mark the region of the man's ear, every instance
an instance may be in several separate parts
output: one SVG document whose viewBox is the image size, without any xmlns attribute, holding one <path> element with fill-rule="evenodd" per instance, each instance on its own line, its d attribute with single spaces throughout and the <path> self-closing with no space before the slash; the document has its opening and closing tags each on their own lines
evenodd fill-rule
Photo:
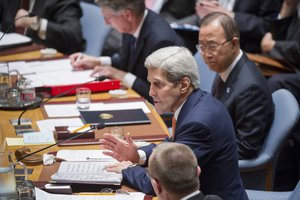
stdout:
<svg viewBox="0 0 300 200">
<path fill-rule="evenodd" d="M 197 176 L 199 177 L 201 173 L 201 169 L 200 166 L 197 166 Z"/>
<path fill-rule="evenodd" d="M 232 42 L 234 50 L 235 49 L 239 50 L 240 49 L 239 46 L 239 39 L 237 37 L 233 37 Z"/>
<path fill-rule="evenodd" d="M 159 195 L 161 192 L 162 194 L 162 188 L 159 182 L 160 181 L 155 180 L 157 179 L 151 178 L 151 183 L 156 194 Z"/>
<path fill-rule="evenodd" d="M 185 93 L 189 90 L 191 83 L 190 78 L 186 77 L 183 77 L 180 84 L 181 84 L 180 92 L 181 94 Z"/>
</svg>

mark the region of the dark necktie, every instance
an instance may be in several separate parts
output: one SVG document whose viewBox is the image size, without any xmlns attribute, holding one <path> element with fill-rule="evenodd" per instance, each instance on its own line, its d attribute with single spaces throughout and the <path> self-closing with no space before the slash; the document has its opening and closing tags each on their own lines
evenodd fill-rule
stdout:
<svg viewBox="0 0 300 200">
<path fill-rule="evenodd" d="M 133 35 L 130 39 L 131 39 L 130 44 L 130 57 L 129 66 L 132 66 L 134 62 L 135 57 L 136 43 L 136 39 Z"/>
<path fill-rule="evenodd" d="M 20 5 L 20 9 L 23 9 L 29 11 L 29 0 L 21 0 Z M 19 27 L 17 28 L 15 28 L 15 32 L 21 34 L 25 34 L 25 28 Z"/>
<path fill-rule="evenodd" d="M 224 91 L 226 85 L 224 81 L 222 80 L 220 76 L 218 76 L 216 81 L 216 85 L 213 95 L 218 99 L 220 99 Z"/>
</svg>

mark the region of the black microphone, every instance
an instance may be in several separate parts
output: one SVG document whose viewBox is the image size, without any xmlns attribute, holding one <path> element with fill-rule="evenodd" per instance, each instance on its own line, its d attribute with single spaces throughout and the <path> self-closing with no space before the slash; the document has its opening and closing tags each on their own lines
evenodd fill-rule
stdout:
<svg viewBox="0 0 300 200">
<path fill-rule="evenodd" d="M 83 85 L 96 81 L 100 81 L 98 82 L 105 80 L 106 78 L 106 76 L 101 76 L 94 79 L 94 80 L 83 83 L 75 86 L 65 91 L 54 96 L 49 98 L 44 101 L 39 102 L 35 104 L 33 104 L 30 106 L 24 109 L 20 115 L 19 114 L 18 121 L 18 125 L 14 128 L 21 129 L 21 123 L 20 123 L 22 115 L 28 110 L 31 109 L 35 108 L 41 105 L 42 104 L 47 102 L 55 98 L 57 98 L 63 96 L 72 91 L 78 88 L 83 86 Z"/>
<path fill-rule="evenodd" d="M 17 158 L 17 162 L 18 162 L 28 157 L 35 155 L 35 154 L 52 147 L 62 143 L 66 142 L 70 140 L 75 139 L 83 135 L 92 130 L 100 130 L 104 128 L 105 128 L 105 124 L 104 123 L 100 123 L 96 125 L 91 125 L 89 129 L 81 133 L 75 135 L 64 140 L 62 140 L 54 144 L 52 144 L 43 148 L 28 154 L 26 154 L 20 157 L 20 156 L 21 155 L 15 156 L 20 158 Z"/>
<path fill-rule="evenodd" d="M 36 16 L 36 13 L 32 13 L 34 12 L 27 14 L 28 15 L 21 16 L 13 20 L 15 21 L 11 22 L 7 29 L 4 31 L 0 39 L 1 42 L 2 39 L 5 35 L 6 34 L 10 31 L 16 21 L 22 18 L 27 17 L 32 17 Z"/>
</svg>

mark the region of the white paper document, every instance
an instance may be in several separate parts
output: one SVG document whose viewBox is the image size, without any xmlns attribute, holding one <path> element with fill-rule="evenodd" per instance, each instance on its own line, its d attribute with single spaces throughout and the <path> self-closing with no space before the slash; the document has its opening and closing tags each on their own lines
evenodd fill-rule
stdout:
<svg viewBox="0 0 300 200">
<path fill-rule="evenodd" d="M 2 39 L 1 41 L 0 39 L 0 48 L 2 47 L 11 46 L 19 44 L 25 44 L 30 42 L 33 40 L 29 37 L 21 34 L 15 33 L 6 33 Z M 2 37 L 3 33 L 4 32 L 0 32 L 0 37 Z"/>
<path fill-rule="evenodd" d="M 134 101 L 136 102 L 132 102 L 112 103 L 92 103 L 88 111 L 92 111 L 99 110 L 101 111 L 106 110 L 114 110 L 135 109 L 142 109 L 145 113 L 149 113 L 151 112 L 147 105 L 142 101 Z M 46 105 L 44 106 L 47 114 L 49 118 L 58 117 L 65 117 L 80 116 L 79 110 L 78 110 L 76 105 L 74 101 L 74 104 L 52 104 Z"/>
<path fill-rule="evenodd" d="M 118 162 L 118 161 L 111 157 L 103 154 L 104 151 L 110 151 L 108 150 L 59 150 L 57 153 L 56 157 L 59 158 L 63 159 L 67 161 L 91 161 L 110 162 Z"/>
<path fill-rule="evenodd" d="M 122 195 L 118 194 L 114 195 L 99 195 L 99 194 L 83 196 L 85 195 L 67 195 L 55 194 L 51 194 L 39 189 L 40 188 L 35 188 L 36 198 L 36 200 L 54 200 L 52 199 L 59 200 L 143 200 L 146 194 L 138 192 L 132 192 L 128 194 L 130 195 Z"/>
<path fill-rule="evenodd" d="M 31 145 L 35 145 L 50 144 L 54 144 L 55 142 L 55 141 L 54 137 L 53 132 L 49 132 L 45 131 L 47 132 L 34 132 L 23 134 L 24 144 Z"/>
<path fill-rule="evenodd" d="M 60 165 L 60 166 L 57 173 L 56 173 L 51 176 L 51 180 L 54 181 L 62 183 L 80 183 L 103 184 L 108 184 L 113 185 L 111 184 L 117 185 L 121 184 L 122 179 L 122 175 L 114 172 L 110 172 L 106 171 L 105 167 L 113 163 L 111 162 L 81 162 L 63 161 Z"/>
<path fill-rule="evenodd" d="M 58 119 L 49 119 L 36 121 L 36 122 L 38 126 L 40 131 L 55 131 L 55 127 L 60 126 L 66 126 L 70 127 L 67 129 L 70 131 L 72 131 L 84 125 L 81 119 L 79 118 L 60 118 Z"/>
</svg>

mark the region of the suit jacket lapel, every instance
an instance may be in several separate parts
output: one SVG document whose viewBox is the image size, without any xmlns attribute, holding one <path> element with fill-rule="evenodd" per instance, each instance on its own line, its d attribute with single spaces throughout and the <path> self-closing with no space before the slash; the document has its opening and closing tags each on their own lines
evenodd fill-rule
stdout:
<svg viewBox="0 0 300 200">
<path fill-rule="evenodd" d="M 245 63 L 247 61 L 246 56 L 244 53 L 241 58 L 237 63 L 233 70 L 231 72 L 227 80 L 226 80 L 224 89 L 222 93 L 222 94 L 219 99 L 223 102 L 225 102 L 232 93 L 233 92 L 235 88 L 234 87 L 234 83 L 238 76 L 242 67 Z"/>
<path fill-rule="evenodd" d="M 141 29 L 139 37 L 138 36 L 136 44 L 135 55 L 133 57 L 133 61 L 131 62 L 129 66 L 128 71 L 132 71 L 133 67 L 134 68 L 137 61 L 137 60 L 142 52 L 144 48 L 145 39 L 149 33 L 148 28 L 149 15 L 151 15 L 151 12 L 149 11 L 147 16 L 146 17 L 142 26 Z"/>
</svg>

